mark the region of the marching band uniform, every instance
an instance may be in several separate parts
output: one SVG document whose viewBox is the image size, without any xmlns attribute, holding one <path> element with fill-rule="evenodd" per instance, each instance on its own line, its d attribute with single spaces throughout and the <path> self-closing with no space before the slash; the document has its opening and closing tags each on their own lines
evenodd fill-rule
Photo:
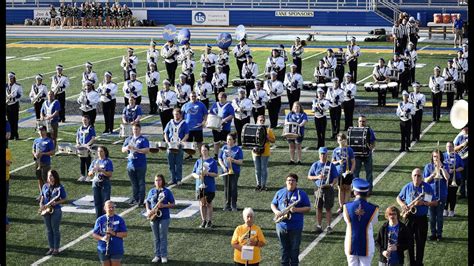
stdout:
<svg viewBox="0 0 474 266">
<path fill-rule="evenodd" d="M 249 54 L 247 57 L 247 62 L 244 63 L 242 69 L 242 75 L 246 80 L 251 79 L 255 80 L 257 78 L 258 74 L 258 64 L 252 61 L 253 57 Z M 255 86 L 254 82 L 247 82 L 245 85 L 247 95 L 250 95 L 250 91 L 255 88 Z"/>
<path fill-rule="evenodd" d="M 329 108 L 329 102 L 324 97 L 324 90 L 318 87 L 317 94 L 317 98 L 312 100 L 312 109 L 314 113 L 315 125 L 318 140 L 317 143 L 317 149 L 325 146 L 325 134 L 327 123 L 327 119 L 326 112 Z"/>
<path fill-rule="evenodd" d="M 218 94 L 225 91 L 225 85 L 227 81 L 227 79 L 226 74 L 222 72 L 222 66 L 220 65 L 217 66 L 218 70 L 218 71 L 213 73 L 211 81 L 210 81 L 214 91 L 216 101 L 218 101 Z"/>
<path fill-rule="evenodd" d="M 403 101 L 399 103 L 397 108 L 396 113 L 400 120 L 401 143 L 400 152 L 405 151 L 409 151 L 410 143 L 410 139 L 412 123 L 412 118 L 415 113 L 415 106 L 410 102 L 408 102 L 408 96 L 409 96 L 408 92 L 404 91 L 403 94 Z"/>
<path fill-rule="evenodd" d="M 189 134 L 189 129 L 188 125 L 185 120 L 182 119 L 181 115 L 181 111 L 176 111 L 179 113 L 178 120 L 174 113 L 175 118 L 169 121 L 164 130 L 163 134 L 165 138 L 165 142 L 169 143 L 174 142 L 182 143 L 187 141 Z M 183 154 L 184 152 L 181 146 L 178 151 L 172 151 L 168 149 L 167 153 L 167 157 L 171 179 L 170 183 L 173 184 L 181 185 L 182 176 Z"/>
<path fill-rule="evenodd" d="M 389 79 L 390 72 L 389 67 L 385 66 L 385 62 L 383 58 L 380 58 L 378 64 L 374 66 L 373 73 L 372 71 L 372 76 L 374 80 L 374 82 L 387 82 Z M 378 93 L 378 106 L 382 107 L 386 105 L 386 95 L 387 91 L 379 89 L 377 93 Z"/>
<path fill-rule="evenodd" d="M 31 89 L 29 95 L 31 102 L 34 106 L 36 118 L 36 120 L 40 120 L 40 114 L 42 105 L 46 98 L 48 92 L 47 85 L 42 83 L 43 79 L 43 75 L 39 74 L 35 77 L 36 82 L 31 86 Z"/>
<path fill-rule="evenodd" d="M 41 193 L 40 206 L 44 206 L 54 199 L 55 204 L 52 206 L 54 210 L 52 213 L 48 213 L 43 216 L 43 220 L 46 228 L 49 248 L 47 255 L 56 255 L 59 253 L 60 243 L 60 226 L 62 215 L 62 207 L 60 203 L 64 203 L 67 196 L 64 186 L 60 184 L 59 180 L 54 180 L 54 185 L 48 182 L 43 185 Z"/>
<path fill-rule="evenodd" d="M 186 80 L 186 75 L 182 74 L 180 76 L 180 82 L 175 86 L 175 90 L 177 97 L 177 107 L 180 108 L 186 103 L 189 102 L 190 96 L 192 89 L 190 85 L 185 82 Z"/>
<path fill-rule="evenodd" d="M 347 131 L 349 127 L 353 127 L 353 115 L 355 107 L 355 99 L 357 88 L 356 89 L 356 84 L 353 82 L 352 77 L 349 73 L 344 74 L 345 80 L 341 85 L 342 90 L 344 95 L 343 100 L 342 106 L 344 111 L 345 117 L 345 122 L 344 131 Z"/>
<path fill-rule="evenodd" d="M 40 119 L 43 120 L 49 120 L 51 125 L 51 128 L 47 128 L 49 134 L 50 133 L 53 140 L 55 144 L 54 144 L 56 147 L 56 142 L 58 131 L 58 124 L 60 120 L 59 114 L 61 109 L 59 100 L 54 99 L 50 100 L 50 95 L 45 102 L 44 100 L 43 106 L 41 108 L 41 112 Z M 51 91 L 48 93 L 52 93 Z"/>
<path fill-rule="evenodd" d="M 239 88 L 238 90 L 239 96 L 232 100 L 232 106 L 235 111 L 234 120 L 234 124 L 237 134 L 238 146 L 242 146 L 242 138 L 241 140 L 242 133 L 242 129 L 245 124 L 250 123 L 250 119 L 252 108 L 252 101 L 246 96 L 245 89 Z"/>
<path fill-rule="evenodd" d="M 158 50 L 156 50 L 156 42 L 151 40 L 149 50 L 148 48 L 146 57 L 147 61 L 147 71 L 150 71 L 150 63 L 154 63 L 156 67 L 156 65 L 158 62 L 158 61 L 160 54 Z"/>
<path fill-rule="evenodd" d="M 284 59 L 280 54 L 279 49 L 273 49 L 272 52 L 272 56 L 268 57 L 268 58 L 265 65 L 265 73 L 269 78 L 272 71 L 273 71 L 277 73 L 277 80 L 278 80 L 283 83 L 284 81 L 284 71 L 286 66 L 285 65 Z"/>
<path fill-rule="evenodd" d="M 463 129 L 455 138 L 453 142 L 455 146 L 455 151 L 458 152 L 462 149 L 466 147 L 468 144 L 468 126 L 466 125 Z M 460 199 L 465 198 L 467 193 L 466 182 L 469 175 L 468 171 L 469 165 L 469 159 L 467 155 L 463 160 L 464 165 L 464 169 L 462 172 L 462 178 L 460 186 Z"/>
<path fill-rule="evenodd" d="M 124 81 L 126 81 L 130 80 L 130 72 L 132 71 L 136 73 L 136 71 L 138 63 L 138 58 L 137 56 L 133 54 L 134 50 L 134 49 L 129 47 L 127 51 L 127 56 L 123 56 L 121 62 L 121 66 L 123 69 L 124 77 Z"/>
<path fill-rule="evenodd" d="M 87 87 L 82 90 L 77 100 L 77 101 L 80 105 L 79 109 L 82 111 L 82 115 L 86 115 L 89 116 L 91 125 L 94 126 L 97 113 L 96 107 L 100 100 L 100 95 L 94 90 L 94 86 L 91 81 L 86 81 L 86 83 L 85 83 Z"/>
<path fill-rule="evenodd" d="M 98 218 L 104 214 L 104 205 L 107 200 L 110 200 L 111 188 L 111 184 L 110 180 L 112 173 L 114 170 L 112 161 L 104 150 L 104 160 L 99 157 L 93 160 L 88 170 L 90 175 L 95 175 L 92 181 L 92 186 L 94 198 L 94 204 L 96 216 Z M 94 169 L 97 166 L 97 167 L 99 169 L 97 173 Z"/>
<path fill-rule="evenodd" d="M 344 244 L 345 254 L 347 258 L 348 265 L 352 266 L 359 265 L 363 265 L 370 266 L 375 250 L 375 243 L 373 235 L 373 227 L 378 221 L 378 215 L 379 207 L 376 205 L 368 202 L 365 195 L 368 193 L 370 187 L 369 183 L 362 179 L 356 178 L 353 183 L 353 189 L 356 196 L 354 201 L 345 203 L 343 206 L 343 214 L 344 220 L 347 224 Z"/>
<path fill-rule="evenodd" d="M 329 73 L 329 77 L 332 79 L 334 76 L 335 78 L 335 72 L 337 64 L 337 60 L 336 57 L 335 57 L 332 49 L 327 49 L 327 55 L 323 57 L 324 65 L 324 67 L 328 69 Z"/>
<path fill-rule="evenodd" d="M 420 92 L 419 91 L 420 83 L 416 82 L 412 84 L 412 85 L 415 90 L 409 94 L 409 100 L 413 105 L 415 109 L 415 114 L 413 115 L 412 122 L 412 141 L 420 141 L 421 126 L 423 114 L 423 108 L 426 102 L 426 99 L 424 94 Z"/>
<path fill-rule="evenodd" d="M 204 160 L 202 155 L 201 158 L 196 161 L 193 168 L 193 173 L 200 175 L 202 170 L 207 170 L 208 174 L 204 176 L 203 180 L 196 178 L 195 184 L 195 188 L 196 198 L 200 203 L 201 218 L 202 220 L 200 228 L 208 228 L 212 227 L 212 217 L 213 211 L 212 207 L 212 202 L 215 196 L 216 188 L 216 183 L 215 178 L 218 173 L 218 163 L 214 158 L 210 157 Z M 202 189 L 200 188 L 204 182 L 205 187 Z"/>
<path fill-rule="evenodd" d="M 180 47 L 179 48 L 179 53 L 177 57 L 178 62 L 182 63 L 182 62 L 186 60 L 187 56 L 192 53 L 193 55 L 194 53 L 190 45 L 189 41 L 188 40 L 185 44 Z"/>
<path fill-rule="evenodd" d="M 118 90 L 117 84 L 112 81 L 112 73 L 108 71 L 104 73 L 104 81 L 99 84 L 98 91 L 100 94 L 100 100 L 102 103 L 102 109 L 104 117 L 105 127 L 104 133 L 113 133 L 114 127 L 114 119 L 116 103 L 116 94 Z"/>
<path fill-rule="evenodd" d="M 200 63 L 201 63 L 203 68 L 202 72 L 206 73 L 206 81 L 211 82 L 212 78 L 213 79 L 216 68 L 217 55 L 211 52 L 212 46 L 211 48 L 211 44 L 206 46 L 206 51 L 201 55 L 200 59 Z"/>
<path fill-rule="evenodd" d="M 458 72 L 459 79 L 456 85 L 457 87 L 457 92 L 456 99 L 462 99 L 464 93 L 467 93 L 466 81 L 466 77 L 468 70 L 468 61 L 467 56 L 465 58 L 464 55 L 467 55 L 467 52 L 465 53 L 464 54 L 462 50 L 458 50 L 458 57 L 454 59 L 454 65 Z"/>
<path fill-rule="evenodd" d="M 407 19 L 403 19 L 402 22 L 399 27 L 401 36 L 400 45 L 400 52 L 399 52 L 401 55 L 406 48 L 409 40 L 409 30 L 410 32 L 409 25 L 406 23 L 408 22 Z"/>
<path fill-rule="evenodd" d="M 76 134 L 76 147 L 82 147 L 89 148 L 95 141 L 96 133 L 94 127 L 90 124 L 90 120 L 83 117 L 83 120 L 83 124 L 77 129 Z M 81 182 L 85 181 L 89 182 L 92 181 L 88 176 L 88 170 L 91 165 L 91 157 L 89 151 L 86 157 L 80 157 L 80 167 L 81 177 L 77 180 Z M 87 125 L 84 121 L 88 120 L 87 121 Z"/>
<path fill-rule="evenodd" d="M 87 62 L 85 63 L 86 71 L 83 72 L 82 77 L 82 84 L 83 86 L 86 85 L 86 81 L 91 81 L 94 85 L 98 82 L 98 78 L 96 72 L 91 70 L 93 69 L 92 68 L 93 64 L 89 62 Z"/>
<path fill-rule="evenodd" d="M 369 193 L 373 192 L 372 191 L 373 185 L 373 164 L 372 151 L 375 147 L 376 136 L 373 129 L 367 126 L 367 119 L 364 115 L 359 115 L 358 122 L 358 127 L 368 127 L 368 135 L 369 135 L 367 144 L 369 149 L 368 150 L 368 155 L 364 156 L 365 155 L 355 155 L 355 162 L 354 177 L 362 177 L 359 175 L 362 167 L 362 162 L 364 165 L 366 176 L 366 181 L 370 184 Z"/>
<path fill-rule="evenodd" d="M 457 69 L 453 67 L 453 60 L 449 59 L 451 60 L 448 60 L 448 67 L 444 68 L 442 75 L 445 81 L 445 89 L 447 98 L 446 103 L 447 101 L 447 109 L 450 110 L 453 105 L 454 101 L 455 87 L 458 83 L 458 73 Z M 455 83 L 450 86 L 452 86 L 450 91 L 448 91 L 448 84 L 451 83 L 451 82 Z"/>
<path fill-rule="evenodd" d="M 435 69 L 435 74 L 434 76 L 430 76 L 429 81 L 429 88 L 431 89 L 432 95 L 433 117 L 433 121 L 439 121 L 440 117 L 440 111 L 442 100 L 442 95 L 444 91 L 444 79 L 440 74 L 440 70 L 439 66 L 437 66 L 433 69 Z"/>
<path fill-rule="evenodd" d="M 394 59 L 393 61 L 389 61 L 389 68 L 391 71 L 395 71 L 395 73 L 398 73 L 398 80 L 394 81 L 398 82 L 398 86 L 392 91 L 392 98 L 398 98 L 398 96 L 399 90 L 404 91 L 408 90 L 408 86 L 407 82 L 408 82 L 407 78 L 408 78 L 405 71 L 405 66 L 404 62 L 400 59 L 400 54 L 396 54 L 394 55 Z"/>
<path fill-rule="evenodd" d="M 265 106 L 269 99 L 267 93 L 264 89 L 262 89 L 261 81 L 257 79 L 254 83 L 256 88 L 251 90 L 250 95 L 249 93 L 249 98 L 252 102 L 253 106 L 252 113 L 252 115 L 254 119 L 254 123 L 256 123 L 259 115 L 264 115 L 265 113 Z"/>
<path fill-rule="evenodd" d="M 186 122 L 188 126 L 189 130 L 188 142 L 198 142 L 198 148 L 203 141 L 203 126 L 206 121 L 208 110 L 205 105 L 201 102 L 197 100 L 197 95 L 195 98 L 191 97 L 191 101 L 183 105 L 181 109 L 183 116 L 183 118 Z"/>
<path fill-rule="evenodd" d="M 339 49 L 338 47 L 338 52 L 335 53 L 334 56 L 336 59 L 335 77 L 339 78 L 340 81 L 342 81 L 344 77 L 345 71 L 345 67 L 343 66 L 347 63 L 346 62 L 345 54 L 342 47 L 340 47 Z"/>
<path fill-rule="evenodd" d="M 203 72 L 199 75 L 201 76 L 201 80 L 199 80 L 196 84 L 194 88 L 198 96 L 199 101 L 200 101 L 205 105 L 206 109 L 209 109 L 209 96 L 213 91 L 213 89 L 211 83 L 207 82 L 206 79 L 206 73 Z"/>
<path fill-rule="evenodd" d="M 170 40 L 162 47 L 161 51 L 161 55 L 164 59 L 168 78 L 171 84 L 171 86 L 174 86 L 175 82 L 175 74 L 177 67 L 177 57 L 179 53 L 179 48 L 174 42 L 174 40 Z"/>
<path fill-rule="evenodd" d="M 332 88 L 328 88 L 328 92 L 327 93 L 326 98 L 329 102 L 329 108 L 331 121 L 331 125 L 332 135 L 331 139 L 335 139 L 340 130 L 341 108 L 342 101 L 344 96 L 344 92 L 340 87 L 338 78 L 334 78 L 332 80 L 334 84 Z"/>
<path fill-rule="evenodd" d="M 411 41 L 408 45 L 408 49 L 406 50 L 405 51 L 405 57 L 404 61 L 408 63 L 409 64 L 406 64 L 409 69 L 409 84 L 410 84 L 416 81 L 415 75 L 416 69 L 416 63 L 418 58 L 417 56 L 417 52 L 414 47 L 415 46 Z"/>
<path fill-rule="evenodd" d="M 229 56 L 229 52 L 227 48 L 225 49 L 221 49 L 221 50 L 217 56 L 217 64 L 222 66 L 223 72 L 224 73 L 226 74 L 227 79 L 225 85 L 225 87 L 228 87 L 228 83 L 230 78 Z"/>
<path fill-rule="evenodd" d="M 281 96 L 283 93 L 283 86 L 282 82 L 276 79 L 277 73 L 273 71 L 270 75 L 271 75 L 271 79 L 265 81 L 263 87 L 266 92 L 269 99 L 267 107 L 269 112 L 270 128 L 275 129 L 278 124 L 278 116 L 280 111 L 281 105 Z"/>
<path fill-rule="evenodd" d="M 164 89 L 160 90 L 157 97 L 157 102 L 159 110 L 160 118 L 163 129 L 164 131 L 164 129 L 168 123 L 172 118 L 173 117 L 172 112 L 175 107 L 177 103 L 177 94 L 175 91 L 171 91 L 170 88 L 171 83 L 166 79 L 163 81 Z"/>
<path fill-rule="evenodd" d="M 228 174 L 223 176 L 224 190 L 225 199 L 223 211 L 237 211 L 238 184 L 238 180 L 240 176 L 241 166 L 244 156 L 242 149 L 235 143 L 236 139 L 234 139 L 234 143 L 232 147 L 226 144 L 221 148 L 218 155 L 218 159 L 219 163 L 222 168 L 223 172 L 229 173 L 231 166 L 234 174 Z M 229 165 L 229 156 L 233 162 Z"/>
<path fill-rule="evenodd" d="M 302 87 L 303 87 L 303 79 L 302 75 L 296 72 L 297 67 L 294 63 L 289 67 L 291 68 L 291 72 L 285 74 L 285 79 L 283 84 L 286 89 L 289 105 L 289 109 L 291 110 L 294 102 L 299 101 Z"/>
<path fill-rule="evenodd" d="M 125 81 L 122 89 L 124 93 L 124 104 L 128 106 L 128 102 L 131 95 L 133 95 L 136 100 L 136 105 L 140 105 L 142 97 L 141 96 L 142 91 L 143 87 L 142 82 L 136 79 L 136 72 L 132 71 L 130 73 L 130 80 Z"/>
<path fill-rule="evenodd" d="M 302 74 L 302 56 L 304 53 L 304 46 L 301 42 L 299 37 L 297 37 L 295 41 L 295 44 L 292 45 L 290 51 L 293 58 L 293 64 L 297 65 L 296 66 L 296 73 Z"/>
<path fill-rule="evenodd" d="M 6 104 L 7 106 L 6 111 L 8 120 L 11 125 L 11 135 L 10 139 L 14 139 L 19 140 L 18 129 L 19 111 L 20 99 L 22 96 L 23 92 L 21 84 L 16 83 L 15 73 L 11 72 L 8 75 L 9 81 L 6 85 Z"/>
<path fill-rule="evenodd" d="M 443 163 L 447 165 L 448 173 L 449 174 L 448 181 L 448 189 L 446 205 L 444 207 L 444 216 L 454 217 L 455 213 L 454 211 L 456 206 L 457 198 L 457 192 L 459 184 L 461 184 L 462 176 L 462 172 L 464 168 L 464 162 L 458 154 L 454 152 L 454 144 L 450 143 L 446 145 L 448 146 L 449 144 L 452 149 L 447 151 L 443 153 Z M 452 186 L 453 183 L 457 186 Z M 449 207 L 449 212 L 447 211 Z"/>
<path fill-rule="evenodd" d="M 188 57 L 185 58 L 182 62 L 182 67 L 181 65 L 182 71 L 182 75 L 183 73 L 186 77 L 186 82 L 189 86 L 193 87 L 195 82 L 195 77 L 193 72 L 195 67 L 195 62 L 196 61 L 192 60 L 192 56 L 195 54 L 191 51 L 191 52 Z"/>
<path fill-rule="evenodd" d="M 55 95 L 55 99 L 59 100 L 60 106 L 59 117 L 59 121 L 64 122 L 65 122 L 65 107 L 66 99 L 65 92 L 66 90 L 69 86 L 69 80 L 67 76 L 62 74 L 63 66 L 61 65 L 57 65 L 56 68 L 57 74 L 53 76 L 52 77 L 51 90 L 53 91 Z"/>
<path fill-rule="evenodd" d="M 313 75 L 317 84 L 329 82 L 331 79 L 331 77 L 329 75 L 329 69 L 325 67 L 324 66 L 324 60 L 320 59 L 319 64 L 316 68 L 315 66 L 314 74 Z M 325 86 L 326 90 L 328 89 Z"/>
<path fill-rule="evenodd" d="M 358 58 L 361 54 L 360 50 L 361 50 L 359 46 L 355 43 L 356 39 L 357 38 L 353 37 L 351 39 L 351 44 L 348 45 L 345 53 L 345 57 L 346 61 L 348 63 L 349 69 L 349 73 L 351 74 L 353 82 L 357 82 L 357 74 Z"/>
<path fill-rule="evenodd" d="M 160 79 L 160 75 L 156 68 L 156 63 L 152 62 L 150 62 L 148 68 L 149 68 L 146 74 L 146 82 L 149 99 L 150 107 L 150 114 L 156 114 L 157 112 L 157 107 L 158 109 L 156 102 L 158 90 L 158 86 Z"/>
<path fill-rule="evenodd" d="M 409 42 L 413 44 L 413 48 L 416 52 L 417 47 L 417 43 L 419 38 L 418 32 L 419 34 L 419 29 L 418 25 L 415 20 L 414 17 L 410 17 L 408 23 L 407 22 L 408 27 L 409 37 Z M 414 80 L 413 81 L 414 83 Z"/>
<path fill-rule="evenodd" d="M 244 79 L 245 77 L 242 72 L 242 70 L 243 66 L 246 61 L 246 57 L 250 54 L 250 50 L 248 45 L 247 44 L 245 39 L 239 41 L 241 42 L 235 46 L 233 50 L 234 57 L 236 58 L 236 62 L 239 70 L 239 73 L 240 79 Z"/>
</svg>

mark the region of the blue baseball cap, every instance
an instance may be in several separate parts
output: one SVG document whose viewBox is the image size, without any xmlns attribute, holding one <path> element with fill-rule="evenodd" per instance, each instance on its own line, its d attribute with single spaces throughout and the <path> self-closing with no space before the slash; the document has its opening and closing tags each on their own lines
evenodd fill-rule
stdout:
<svg viewBox="0 0 474 266">
<path fill-rule="evenodd" d="M 320 147 L 319 149 L 319 153 L 322 154 L 326 154 L 328 151 L 329 150 L 325 147 Z"/>
</svg>

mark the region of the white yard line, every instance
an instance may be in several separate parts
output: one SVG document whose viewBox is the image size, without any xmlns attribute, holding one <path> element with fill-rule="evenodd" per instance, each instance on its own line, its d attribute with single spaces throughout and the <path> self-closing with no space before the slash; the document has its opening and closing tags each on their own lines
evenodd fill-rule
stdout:
<svg viewBox="0 0 474 266">
<path fill-rule="evenodd" d="M 420 51 L 425 49 L 431 46 L 429 45 L 427 45 L 419 49 Z"/>
<path fill-rule="evenodd" d="M 326 231 L 324 231 L 312 242 L 299 254 L 299 260 L 300 262 L 308 255 L 310 251 L 314 249 L 319 242 L 327 235 Z M 406 154 L 406 152 L 402 152 L 384 169 L 382 173 L 379 174 L 376 178 L 373 183 L 374 187 L 396 164 L 397 164 L 399 160 L 403 158 Z M 434 126 L 435 122 L 431 122 L 423 131 L 420 136 L 420 139 Z M 340 222 L 343 216 L 340 214 L 332 221 L 331 226 L 333 228 Z M 415 141 L 410 144 L 415 146 L 416 142 L 417 141 Z"/>
<path fill-rule="evenodd" d="M 73 48 L 66 48 L 62 49 L 51 51 L 41 53 L 37 54 L 30 55 L 22 57 L 14 58 L 7 60 L 7 63 L 12 61 L 25 59 L 42 55 L 54 53 L 72 49 Z"/>
</svg>

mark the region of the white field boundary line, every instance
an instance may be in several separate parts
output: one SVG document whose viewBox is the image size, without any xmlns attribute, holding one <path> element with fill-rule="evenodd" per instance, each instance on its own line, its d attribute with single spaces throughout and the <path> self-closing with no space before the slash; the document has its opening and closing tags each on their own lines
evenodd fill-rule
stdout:
<svg viewBox="0 0 474 266">
<path fill-rule="evenodd" d="M 17 60 L 21 60 L 30 58 L 42 55 L 44 55 L 59 52 L 69 50 L 73 48 L 64 48 L 62 49 L 51 51 L 35 54 L 22 57 L 13 58 L 6 61 L 7 63 L 10 62 Z"/>
<path fill-rule="evenodd" d="M 419 49 L 420 51 L 425 49 L 431 46 L 429 45 L 427 45 Z"/>
<path fill-rule="evenodd" d="M 61 247 L 60 246 L 59 252 L 61 252 L 87 238 L 88 237 L 92 236 L 93 232 L 93 230 L 91 230 L 86 233 L 82 235 L 74 240 Z M 53 256 L 51 255 L 47 255 L 31 264 L 34 266 L 39 265 L 44 262 L 48 260 Z M 120 212 L 119 216 L 123 217 L 138 208 L 138 204 L 127 209 L 121 213 Z M 193 178 L 191 174 L 182 179 L 183 182 L 189 180 L 187 179 Z M 174 184 L 167 187 L 171 189 L 177 185 L 175 184 Z"/>
<path fill-rule="evenodd" d="M 373 183 L 374 187 L 396 164 L 397 164 L 399 160 L 403 158 L 406 154 L 406 152 L 402 152 L 384 169 L 382 173 L 379 174 L 376 178 Z M 327 235 L 326 231 L 324 231 L 312 242 L 308 245 L 298 257 L 300 262 L 305 258 L 314 247 Z M 423 131 L 421 135 L 420 134 L 420 139 L 434 126 L 435 122 L 431 122 Z M 339 223 L 342 218 L 342 214 L 340 214 L 332 221 L 331 226 L 333 228 Z M 414 145 L 418 142 L 414 141 L 410 145 Z"/>
</svg>

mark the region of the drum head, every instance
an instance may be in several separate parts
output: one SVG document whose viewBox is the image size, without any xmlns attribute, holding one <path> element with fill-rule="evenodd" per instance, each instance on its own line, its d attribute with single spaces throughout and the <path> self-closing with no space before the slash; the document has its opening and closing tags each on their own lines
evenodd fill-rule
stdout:
<svg viewBox="0 0 474 266">
<path fill-rule="evenodd" d="M 328 88 L 332 88 L 334 84 L 335 83 L 330 82 L 326 82 L 328 83 L 325 83 L 325 86 Z"/>
<path fill-rule="evenodd" d="M 396 82 L 390 82 L 386 85 L 388 85 L 388 87 L 397 87 L 398 83 Z"/>
</svg>

